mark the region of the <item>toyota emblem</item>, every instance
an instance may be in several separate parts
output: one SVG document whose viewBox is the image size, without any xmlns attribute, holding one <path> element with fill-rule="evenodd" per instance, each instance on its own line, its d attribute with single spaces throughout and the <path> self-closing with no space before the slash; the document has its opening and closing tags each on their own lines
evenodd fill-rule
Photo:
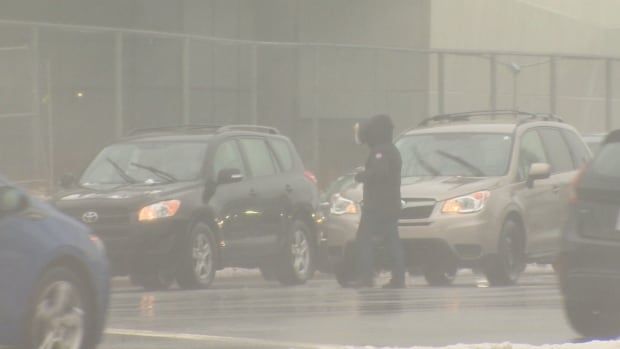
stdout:
<svg viewBox="0 0 620 349">
<path fill-rule="evenodd" d="M 82 216 L 82 221 L 85 223 L 91 224 L 97 222 L 99 218 L 99 217 L 97 213 L 97 212 L 91 211 L 84 213 Z"/>
</svg>

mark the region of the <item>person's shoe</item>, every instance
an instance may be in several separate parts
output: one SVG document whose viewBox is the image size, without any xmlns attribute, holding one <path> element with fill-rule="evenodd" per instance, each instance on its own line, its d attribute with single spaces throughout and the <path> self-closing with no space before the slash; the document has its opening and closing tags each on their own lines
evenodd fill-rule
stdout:
<svg viewBox="0 0 620 349">
<path fill-rule="evenodd" d="M 391 281 L 384 285 L 383 286 L 382 288 L 385 289 L 402 289 L 406 288 L 406 285 L 404 281 L 397 281 L 391 280 Z"/>
</svg>

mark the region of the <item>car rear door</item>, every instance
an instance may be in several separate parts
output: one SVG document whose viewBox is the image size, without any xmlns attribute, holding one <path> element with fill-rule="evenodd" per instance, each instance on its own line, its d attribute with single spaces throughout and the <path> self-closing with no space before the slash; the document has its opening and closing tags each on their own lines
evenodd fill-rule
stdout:
<svg viewBox="0 0 620 349">
<path fill-rule="evenodd" d="M 542 138 L 551 167 L 552 173 L 550 177 L 551 183 L 551 194 L 549 206 L 545 208 L 547 219 L 544 225 L 544 229 L 540 235 L 540 246 L 543 253 L 551 256 L 558 252 L 561 234 L 562 229 L 568 217 L 569 208 L 568 203 L 570 184 L 576 173 L 577 168 L 568 143 L 562 133 L 561 129 L 553 127 L 541 127 L 538 131 Z"/>
</svg>

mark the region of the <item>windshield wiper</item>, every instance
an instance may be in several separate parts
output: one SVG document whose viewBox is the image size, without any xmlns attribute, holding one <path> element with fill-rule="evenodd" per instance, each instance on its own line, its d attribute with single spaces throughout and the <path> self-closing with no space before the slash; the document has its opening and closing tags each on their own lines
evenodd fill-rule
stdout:
<svg viewBox="0 0 620 349">
<path fill-rule="evenodd" d="M 138 182 L 136 179 L 127 174 L 123 168 L 116 162 L 110 158 L 106 158 L 106 161 L 110 163 L 118 173 L 123 180 L 127 183 L 130 184 L 134 184 Z"/>
<path fill-rule="evenodd" d="M 436 153 L 447 158 L 452 160 L 460 164 L 472 172 L 473 175 L 477 177 L 485 177 L 486 175 L 481 169 L 460 157 L 446 152 L 441 150 L 437 150 Z"/>
<path fill-rule="evenodd" d="M 178 182 L 178 179 L 173 175 L 165 171 L 159 169 L 155 167 L 141 164 L 132 161 L 131 165 L 149 171 L 164 180 L 170 183 L 177 182 Z"/>
<path fill-rule="evenodd" d="M 418 148 L 414 148 L 413 152 L 421 166 L 429 172 L 434 176 L 441 176 L 441 172 L 431 165 L 424 159 L 421 156 L 417 149 Z"/>
</svg>

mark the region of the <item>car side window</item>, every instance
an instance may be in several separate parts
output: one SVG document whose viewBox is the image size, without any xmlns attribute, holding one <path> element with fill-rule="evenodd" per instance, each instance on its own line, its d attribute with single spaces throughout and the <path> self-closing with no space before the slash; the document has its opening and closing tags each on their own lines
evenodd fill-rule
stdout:
<svg viewBox="0 0 620 349">
<path fill-rule="evenodd" d="M 518 175 L 520 180 L 526 180 L 531 165 L 535 163 L 548 163 L 548 161 L 542 141 L 537 131 L 535 130 L 530 130 L 523 135 L 521 139 L 519 151 Z"/>
<path fill-rule="evenodd" d="M 214 161 L 213 172 L 214 176 L 217 176 L 220 171 L 224 169 L 237 169 L 241 171 L 241 174 L 245 176 L 246 174 L 245 166 L 242 158 L 241 153 L 237 144 L 235 140 L 229 140 L 219 145 L 215 155 Z"/>
<path fill-rule="evenodd" d="M 290 146 L 286 141 L 279 139 L 273 139 L 270 141 L 276 156 L 280 165 L 281 170 L 284 172 L 288 172 L 292 170 L 294 166 L 293 157 Z"/>
<path fill-rule="evenodd" d="M 591 155 L 583 141 L 580 138 L 575 132 L 567 130 L 563 130 L 563 133 L 570 147 L 573 158 L 574 164 L 578 168 L 584 165 L 591 159 Z"/>
<path fill-rule="evenodd" d="M 266 142 L 266 140 L 257 138 L 248 138 L 246 139 L 241 139 L 240 142 L 243 150 L 247 157 L 249 168 L 253 176 L 256 177 L 268 176 L 276 174 L 277 172 L 272 154 Z"/>
<path fill-rule="evenodd" d="M 543 139 L 543 141 L 549 155 L 553 173 L 561 173 L 573 171 L 575 167 L 571 154 L 570 149 L 564 138 L 558 129 L 548 128 L 541 128 L 539 131 Z"/>
</svg>

